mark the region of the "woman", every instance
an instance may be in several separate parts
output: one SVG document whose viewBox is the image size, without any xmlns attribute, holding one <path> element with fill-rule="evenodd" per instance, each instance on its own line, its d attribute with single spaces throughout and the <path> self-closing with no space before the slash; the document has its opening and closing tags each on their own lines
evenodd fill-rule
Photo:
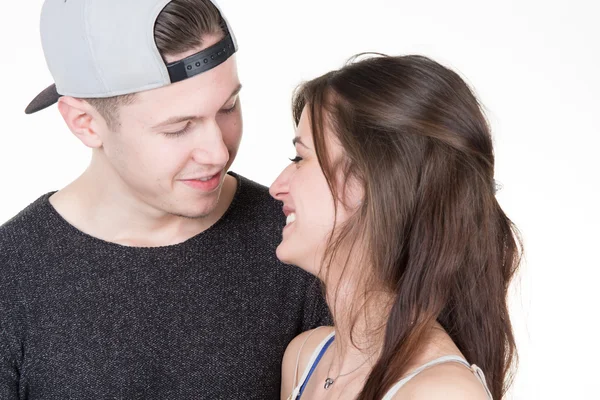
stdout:
<svg viewBox="0 0 600 400">
<path fill-rule="evenodd" d="M 473 94 L 459 75 L 427 58 L 418 56 L 393 57 L 378 56 L 350 64 L 302 85 L 294 96 L 293 110 L 298 132 L 294 142 L 297 155 L 271 186 L 271 195 L 282 202 L 287 221 L 277 253 L 281 261 L 299 266 L 322 280 L 336 327 L 321 327 L 298 336 L 287 348 L 282 367 L 282 399 L 356 399 L 360 400 L 401 399 L 501 399 L 510 381 L 509 374 L 516 355 L 506 300 L 509 283 L 521 259 L 518 233 L 495 199 L 493 144 L 487 123 Z"/>
</svg>

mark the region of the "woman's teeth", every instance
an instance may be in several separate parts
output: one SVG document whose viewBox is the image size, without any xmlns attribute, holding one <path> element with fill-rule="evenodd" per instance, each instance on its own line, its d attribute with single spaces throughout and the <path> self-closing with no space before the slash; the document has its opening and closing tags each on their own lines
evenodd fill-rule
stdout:
<svg viewBox="0 0 600 400">
<path fill-rule="evenodd" d="M 292 223 L 296 220 L 296 216 L 295 213 L 292 213 L 288 215 L 286 221 L 286 225 L 288 225 Z"/>
</svg>

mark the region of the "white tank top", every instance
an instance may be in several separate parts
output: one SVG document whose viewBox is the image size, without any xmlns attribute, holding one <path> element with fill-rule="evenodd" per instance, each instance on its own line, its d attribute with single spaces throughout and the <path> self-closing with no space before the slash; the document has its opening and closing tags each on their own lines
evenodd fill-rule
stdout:
<svg viewBox="0 0 600 400">
<path fill-rule="evenodd" d="M 492 396 L 487 384 L 482 370 L 476 364 L 471 365 L 462 357 L 454 355 L 450 355 L 437 358 L 425 364 L 414 370 L 396 383 L 390 389 L 381 400 L 391 400 L 396 393 L 408 382 L 417 375 L 423 371 L 434 366 L 445 363 L 453 362 L 461 364 L 471 370 L 482 384 L 486 392 L 489 399 L 492 400 Z M 334 340 L 335 332 L 331 332 L 317 347 L 312 354 L 310 359 L 298 384 L 294 389 L 288 400 L 300 400 L 304 387 L 313 371 L 316 366 L 329 345 Z"/>
</svg>

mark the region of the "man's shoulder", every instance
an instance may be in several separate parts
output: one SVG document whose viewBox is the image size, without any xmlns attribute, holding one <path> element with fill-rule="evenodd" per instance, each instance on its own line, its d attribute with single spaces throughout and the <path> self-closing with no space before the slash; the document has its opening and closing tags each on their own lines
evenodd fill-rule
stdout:
<svg viewBox="0 0 600 400">
<path fill-rule="evenodd" d="M 282 203 L 275 199 L 269 194 L 269 188 L 251 179 L 238 174 L 232 173 L 232 174 L 238 181 L 238 186 L 239 194 L 246 200 L 252 200 L 252 203 L 256 205 L 270 205 L 275 206 Z"/>
<path fill-rule="evenodd" d="M 282 203 L 269 195 L 269 188 L 248 178 L 232 173 L 232 174 L 238 181 L 238 192 L 234 198 L 235 206 L 243 211 L 244 218 L 252 218 L 257 219 L 263 222 L 275 224 L 279 226 L 284 223 L 285 218 L 282 211 Z"/>
<path fill-rule="evenodd" d="M 47 204 L 48 199 L 52 193 L 48 193 L 41 196 L 4 223 L 0 225 L 0 244 L 9 237 L 16 236 L 29 236 L 32 230 L 39 226 L 40 220 L 49 211 Z"/>
<path fill-rule="evenodd" d="M 52 232 L 51 211 L 48 205 L 48 199 L 51 194 L 51 192 L 40 197 L 0 226 L 0 259 L 4 265 L 7 263 L 7 258 L 13 257 L 19 253 L 26 252 L 28 248 L 38 247 L 40 240 L 46 238 Z"/>
</svg>

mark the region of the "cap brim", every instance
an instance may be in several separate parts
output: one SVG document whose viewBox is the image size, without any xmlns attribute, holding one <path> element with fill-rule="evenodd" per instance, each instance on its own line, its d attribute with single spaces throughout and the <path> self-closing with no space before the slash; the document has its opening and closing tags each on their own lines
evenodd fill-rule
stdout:
<svg viewBox="0 0 600 400">
<path fill-rule="evenodd" d="M 37 112 L 46 108 L 56 103 L 61 96 L 61 95 L 57 93 L 55 83 L 44 90 L 34 98 L 25 110 L 25 114 L 31 114 Z"/>
</svg>

